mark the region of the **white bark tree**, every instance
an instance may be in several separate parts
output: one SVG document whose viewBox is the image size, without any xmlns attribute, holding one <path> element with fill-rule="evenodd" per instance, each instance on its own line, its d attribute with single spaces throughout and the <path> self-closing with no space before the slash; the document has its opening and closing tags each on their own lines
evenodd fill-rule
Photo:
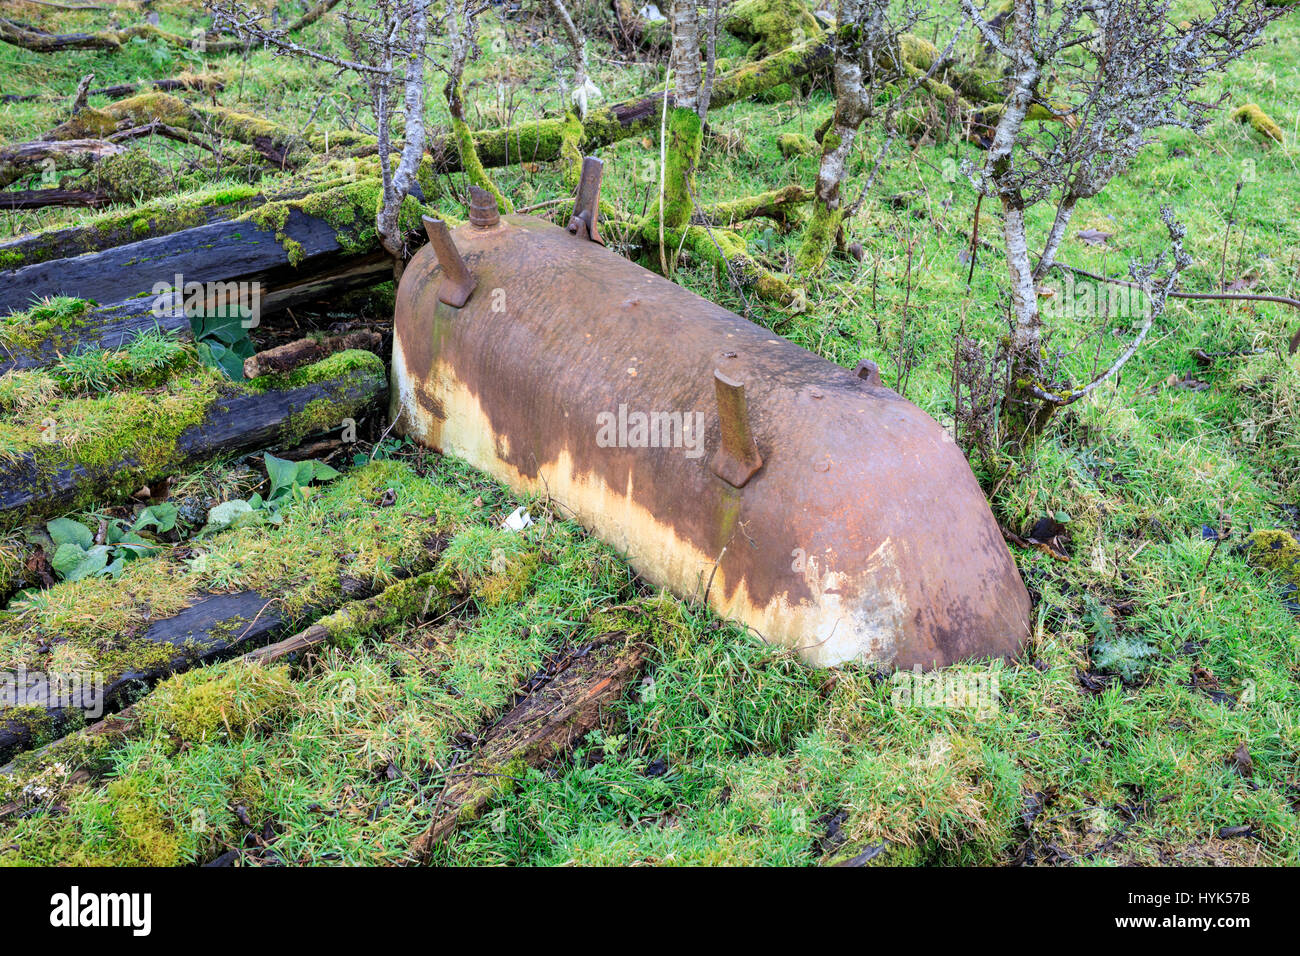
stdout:
<svg viewBox="0 0 1300 956">
<path fill-rule="evenodd" d="M 1181 249 L 1182 231 L 1164 211 L 1173 244 L 1170 276 L 1157 282 L 1147 267 L 1129 267 L 1149 298 L 1147 319 L 1134 340 L 1105 371 L 1080 388 L 1047 383 L 1043 351 L 1044 329 L 1035 282 L 1051 267 L 1077 202 L 1100 193 L 1161 127 L 1203 128 L 1216 104 L 1196 100 L 1196 91 L 1208 77 L 1259 44 L 1265 26 L 1281 13 L 1263 0 L 1216 0 L 1211 12 L 1175 23 L 1170 0 L 1015 0 L 1004 23 L 995 26 L 968 0 L 962 0 L 962 8 L 1008 71 L 1008 93 L 977 183 L 983 195 L 996 197 L 1001 206 L 1013 321 L 1009 352 L 1011 385 L 1004 406 L 1010 421 L 1031 433 L 1045 422 L 1054 407 L 1077 401 L 1118 372 L 1144 339 L 1187 260 Z M 1035 265 L 1025 219 L 1025 210 L 1044 200 L 1056 203 L 1055 220 Z M 1035 108 L 1047 108 L 1065 120 L 1038 128 L 1026 124 Z M 1048 76 L 1071 102 L 1046 104 L 1046 81 Z"/>
</svg>

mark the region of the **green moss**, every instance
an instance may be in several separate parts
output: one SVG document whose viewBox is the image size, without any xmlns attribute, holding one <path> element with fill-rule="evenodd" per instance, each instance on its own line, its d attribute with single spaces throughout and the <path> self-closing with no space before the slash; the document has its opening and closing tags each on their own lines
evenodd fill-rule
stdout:
<svg viewBox="0 0 1300 956">
<path fill-rule="evenodd" d="M 1242 123 L 1247 123 L 1258 133 L 1279 143 L 1283 142 L 1283 134 L 1279 125 L 1255 103 L 1247 103 L 1234 110 L 1231 115 L 1232 119 Z"/>
<path fill-rule="evenodd" d="M 156 196 L 167 190 L 169 177 L 166 170 L 141 149 L 131 149 L 122 153 L 104 158 L 92 167 L 87 178 L 91 187 L 105 192 L 115 201 L 136 203 Z M 137 218 L 131 224 L 131 229 L 137 236 L 148 229 L 148 221 Z"/>
<path fill-rule="evenodd" d="M 819 153 L 818 145 L 808 137 L 798 133 L 783 133 L 778 136 L 778 147 L 782 156 L 788 159 Z"/>
<path fill-rule="evenodd" d="M 899 41 L 902 55 L 905 62 L 911 66 L 924 72 L 929 70 L 939 55 L 939 50 L 934 44 L 920 37 L 908 33 L 900 34 Z"/>
<path fill-rule="evenodd" d="M 514 213 L 513 205 L 499 190 L 489 176 L 478 153 L 474 134 L 464 120 L 454 115 L 450 118 L 452 134 L 460 156 L 462 170 L 471 183 L 486 191 L 493 196 L 501 213 L 505 214 Z M 561 129 L 560 150 L 562 154 L 569 133 L 569 126 L 566 119 Z M 460 99 L 460 93 L 458 89 L 455 94 L 456 98 Z"/>
<path fill-rule="evenodd" d="M 843 208 L 830 209 L 824 202 L 819 200 L 814 203 L 811 219 L 804 231 L 803 240 L 797 255 L 797 267 L 801 274 L 811 274 L 821 269 L 834 246 L 843 217 Z"/>
<path fill-rule="evenodd" d="M 1283 530 L 1257 530 L 1249 536 L 1248 558 L 1252 564 L 1279 574 L 1293 587 L 1300 589 L 1300 544 L 1292 534 Z"/>
<path fill-rule="evenodd" d="M 668 141 L 666 152 L 663 217 L 667 229 L 681 229 L 690 222 L 694 207 L 692 191 L 696 169 L 699 163 L 702 146 L 702 123 L 697 113 L 692 109 L 675 108 L 670 111 L 668 119 Z"/>
<path fill-rule="evenodd" d="M 98 855 L 89 847 L 85 848 L 104 863 L 157 867 L 174 865 L 180 861 L 182 850 L 181 840 L 166 812 L 149 785 L 140 778 L 129 776 L 108 783 L 105 795 L 113 810 L 109 845 Z"/>
<path fill-rule="evenodd" d="M 382 182 L 377 177 L 360 179 L 333 186 L 301 198 L 269 202 L 245 214 L 241 218 L 274 233 L 286 250 L 291 263 L 298 264 L 302 258 L 302 247 L 284 232 L 291 210 L 296 210 L 326 223 L 334 229 L 338 243 L 348 253 L 359 254 L 375 250 L 379 245 L 375 221 L 382 195 Z M 414 197 L 409 196 L 404 200 L 399 216 L 399 228 L 405 232 L 418 230 L 421 225 L 422 207 Z"/>
<path fill-rule="evenodd" d="M 236 737 L 265 727 L 288 708 L 295 695 L 286 667 L 269 668 L 236 662 L 230 665 L 188 672 L 169 679 L 160 684 L 139 707 L 140 715 L 147 726 L 190 742 L 203 742 L 222 734 Z"/>
<path fill-rule="evenodd" d="M 92 306 L 92 302 L 69 296 L 55 296 L 45 298 L 24 312 L 10 314 L 0 319 L 0 345 L 10 351 L 30 353 L 44 342 L 50 341 L 57 347 L 59 333 L 67 328 L 84 324 L 83 318 Z"/>
<path fill-rule="evenodd" d="M 50 737 L 54 728 L 54 721 L 50 714 L 43 706 L 20 706 L 0 710 L 0 724 L 11 723 L 30 736 L 32 746 L 38 746 Z"/>
<path fill-rule="evenodd" d="M 783 50 L 795 43 L 802 43 L 822 33 L 821 26 L 802 0 L 740 0 L 730 7 L 725 16 L 724 27 L 730 33 L 752 44 L 749 52 L 751 56 L 763 56 Z"/>
<path fill-rule="evenodd" d="M 124 494 L 137 488 L 141 474 L 159 475 L 180 462 L 175 443 L 183 431 L 201 423 L 213 402 L 223 390 L 223 378 L 213 370 L 201 368 L 173 379 L 160 391 L 126 390 L 92 398 L 68 398 L 0 422 L 0 445 L 12 454 L 31 453 L 41 470 L 48 473 L 75 467 L 106 479 L 110 488 L 100 487 L 99 493 Z M 123 462 L 132 462 L 134 467 L 121 470 Z"/>
<path fill-rule="evenodd" d="M 382 358 L 370 351 L 353 349 L 334 353 L 319 361 L 282 373 L 260 376 L 247 382 L 245 387 L 254 391 L 283 390 L 306 386 L 336 379 L 357 372 L 386 377 L 386 367 Z"/>
</svg>

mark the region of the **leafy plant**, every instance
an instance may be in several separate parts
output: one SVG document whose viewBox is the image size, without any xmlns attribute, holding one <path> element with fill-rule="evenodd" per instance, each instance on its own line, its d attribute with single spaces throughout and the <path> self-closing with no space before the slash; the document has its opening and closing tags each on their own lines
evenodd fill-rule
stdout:
<svg viewBox="0 0 1300 956">
<path fill-rule="evenodd" d="M 255 354 L 255 348 L 239 314 L 225 315 L 193 315 L 190 320 L 199 357 L 204 364 L 221 369 L 230 379 L 243 380 L 243 361 Z"/>
<path fill-rule="evenodd" d="M 276 501 L 288 496 L 301 495 L 313 481 L 327 481 L 340 476 L 339 472 L 324 462 L 312 460 L 297 462 L 280 459 L 268 453 L 263 456 L 270 484 L 270 491 L 267 497 L 267 501 Z"/>
<path fill-rule="evenodd" d="M 1139 677 L 1148 665 L 1149 659 L 1157 654 L 1156 648 L 1139 639 L 1125 636 L 1109 640 L 1100 640 L 1094 644 L 1092 657 L 1094 666 L 1097 670 L 1104 671 L 1119 675 L 1125 681 L 1131 683 Z"/>
<path fill-rule="evenodd" d="M 201 537 L 228 529 L 266 523 L 278 526 L 282 521 L 281 506 L 291 500 L 304 500 L 310 496 L 310 484 L 314 481 L 327 481 L 340 476 L 339 472 L 324 462 L 312 460 L 298 462 L 281 459 L 266 452 L 264 460 L 270 486 L 266 497 L 256 493 L 247 499 L 232 499 L 215 506 L 209 510 L 207 522 L 197 536 Z"/>
<path fill-rule="evenodd" d="M 360 467 L 373 460 L 384 460 L 391 459 L 414 447 L 414 443 L 408 434 L 399 438 L 385 438 L 374 445 L 370 453 L 359 452 L 353 455 L 352 462 L 355 467 Z"/>
<path fill-rule="evenodd" d="M 1118 675 L 1126 682 L 1134 682 L 1147 667 L 1150 658 L 1157 655 L 1156 649 L 1139 638 L 1119 635 L 1111 609 L 1091 594 L 1086 594 L 1083 620 L 1090 628 L 1094 636 L 1092 655 L 1093 665 L 1096 670 Z"/>
<path fill-rule="evenodd" d="M 177 507 L 168 502 L 143 509 L 130 526 L 121 520 L 113 519 L 106 524 L 104 544 L 96 544 L 94 534 L 88 527 L 73 519 L 61 518 L 48 522 L 46 528 L 56 548 L 50 565 L 63 581 L 74 581 L 94 575 L 113 577 L 119 575 L 128 561 L 157 551 L 159 546 L 143 537 L 138 532 L 151 525 L 158 534 L 176 527 Z"/>
</svg>

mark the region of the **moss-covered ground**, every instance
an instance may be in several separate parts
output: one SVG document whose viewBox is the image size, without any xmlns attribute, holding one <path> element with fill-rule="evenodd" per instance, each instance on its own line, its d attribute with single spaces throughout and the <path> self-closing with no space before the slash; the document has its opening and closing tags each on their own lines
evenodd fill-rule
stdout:
<svg viewBox="0 0 1300 956">
<path fill-rule="evenodd" d="M 140 700 L 141 726 L 131 740 L 23 768 L 0 786 L 25 812 L 0 817 L 0 862 L 187 863 L 243 849 L 245 863 L 399 862 L 430 815 L 448 766 L 554 654 L 606 630 L 631 630 L 651 647 L 648 674 L 571 757 L 532 771 L 435 854 L 435 863 L 818 864 L 871 852 L 878 864 L 1199 864 L 1300 863 L 1300 647 L 1293 537 L 1300 525 L 1300 368 L 1284 347 L 1300 316 L 1283 305 L 1179 301 L 1175 301 L 1120 377 L 1056 417 L 1029 452 L 971 457 L 1000 524 L 1022 536 L 1044 515 L 1065 519 L 1067 560 L 1012 547 L 1035 601 L 1031 641 L 1016 663 L 952 667 L 934 684 L 857 667 L 816 672 L 695 607 L 647 591 L 615 556 L 534 502 L 521 502 L 455 463 L 388 440 L 364 463 L 285 510 L 283 525 L 232 529 L 130 564 L 119 580 L 89 579 L 20 594 L 0 616 L 0 659 L 7 665 L 118 666 L 139 650 L 128 635 L 202 592 L 268 587 L 306 623 L 338 602 L 345 573 L 382 586 L 439 535 L 451 542 L 440 559 L 473 585 L 451 609 L 268 671 L 228 662 L 175 677 Z M 895 148 L 847 238 L 863 245 L 862 261 L 835 257 L 807 288 L 808 311 L 767 307 L 686 250 L 675 279 L 839 364 L 876 360 L 885 382 L 953 429 L 953 340 L 960 331 L 991 346 L 1005 330 L 1006 270 L 996 247 L 981 247 L 972 273 L 967 254 L 975 195 L 959 166 L 981 152 L 944 124 Z M 1229 97 L 1206 133 L 1164 132 L 1104 194 L 1081 205 L 1059 258 L 1111 276 L 1162 248 L 1161 202 L 1188 226 L 1187 290 L 1239 289 L 1293 296 L 1300 276 L 1300 190 L 1296 187 L 1300 106 L 1300 26 L 1294 16 L 1272 27 L 1266 42 L 1205 94 Z M 310 66 L 260 53 L 188 59 L 145 40 L 120 52 L 41 55 L 0 47 L 7 92 L 38 93 L 38 99 L 0 105 L 0 140 L 26 140 L 60 122 L 78 77 L 94 70 L 99 84 L 202 67 L 226 78 L 219 104 L 302 126 L 325 95 L 311 128 L 344 127 L 360 94 Z M 793 90 L 778 102 L 743 101 L 709 115 L 696 188 L 705 203 L 813 181 L 818 157 L 779 147 L 783 133 L 812 137 L 831 112 L 826 92 Z M 467 120 L 478 129 L 556 114 L 564 54 L 538 21 L 488 21 L 483 53 L 466 78 Z M 1084 307 L 1052 316 L 1052 351 L 1077 382 L 1122 349 L 1133 320 Z M 659 145 L 654 131 L 605 148 L 604 199 L 639 217 L 657 200 Z M 565 197 L 572 189 L 560 164 L 526 163 L 488 173 L 518 208 Z M 613 100 L 661 83 L 661 64 L 627 63 L 593 31 L 593 79 Z M 802 238 L 759 221 L 744 228 L 749 253 L 777 273 L 791 265 Z M 184 188 L 242 189 L 250 182 L 190 168 L 184 148 L 150 147 Z M 12 409 L 56 401 L 58 384 L 33 377 L 0 393 Z M 216 500 L 252 492 L 220 467 L 187 480 Z M 90 218 L 73 209 L 13 214 L 10 233 Z M 197 4 L 157 0 L 163 26 L 184 33 L 201 19 Z M 28 21 L 85 29 L 103 14 L 28 8 Z M 869 130 L 844 192 L 855 199 L 880 137 Z M 526 503 L 540 523 L 519 535 L 499 531 L 501 517 Z M 0 572 L 28 554 L 22 538 L 0 542 Z M 466 178 L 458 174 L 435 181 L 443 196 L 463 196 Z M 724 37 L 722 54 L 739 62 L 752 42 Z M 999 223 L 986 202 L 981 234 L 995 238 Z M 1045 235 L 1049 213 L 1034 209 L 1030 227 Z M 944 44 L 938 24 L 920 33 Z M 1067 294 L 1059 274 L 1043 284 Z"/>
</svg>

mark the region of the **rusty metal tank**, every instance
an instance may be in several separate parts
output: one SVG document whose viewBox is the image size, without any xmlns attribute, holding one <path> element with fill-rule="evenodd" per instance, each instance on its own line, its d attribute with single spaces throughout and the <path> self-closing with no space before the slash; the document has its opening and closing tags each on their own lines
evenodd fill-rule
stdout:
<svg viewBox="0 0 1300 956">
<path fill-rule="evenodd" d="M 486 196 L 475 196 L 470 222 L 449 233 L 441 222 L 426 220 L 431 240 L 408 264 L 397 291 L 391 395 L 397 430 L 430 447 L 465 460 L 520 492 L 542 494 L 621 553 L 643 577 L 683 598 L 695 598 L 819 666 L 859 660 L 911 669 L 1016 654 L 1029 633 L 1029 598 L 978 484 L 959 449 L 934 419 L 880 383 L 871 365 L 853 372 L 837 366 L 603 248 L 596 225 L 598 166 L 588 162 L 575 215 L 567 230 L 523 214 L 499 217 Z"/>
</svg>

